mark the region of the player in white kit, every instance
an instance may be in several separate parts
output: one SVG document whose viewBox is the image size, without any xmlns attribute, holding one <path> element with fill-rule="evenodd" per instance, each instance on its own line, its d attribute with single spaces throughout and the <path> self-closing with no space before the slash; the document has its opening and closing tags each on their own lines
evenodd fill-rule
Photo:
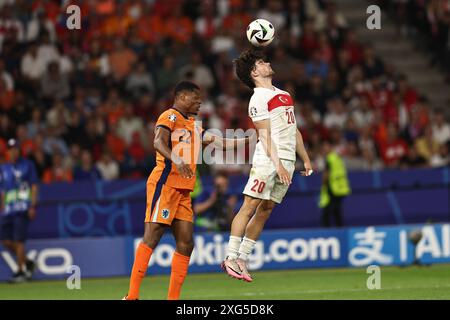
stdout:
<svg viewBox="0 0 450 320">
<path fill-rule="evenodd" d="M 296 153 L 299 155 L 304 164 L 303 176 L 308 176 L 312 174 L 312 166 L 303 142 L 302 136 L 297 127 L 295 118 L 293 101 L 289 93 L 272 86 L 272 78 L 274 72 L 261 51 L 254 49 L 244 51 L 234 62 L 237 75 L 242 82 L 255 91 L 250 100 L 248 112 L 258 133 L 258 140 L 253 158 L 253 162 L 248 181 L 244 191 L 244 202 L 232 223 L 226 258 L 221 266 L 230 276 L 249 282 L 253 280 L 247 269 L 247 259 L 254 247 L 263 229 L 264 225 L 276 204 L 281 202 L 285 195 L 291 182 L 295 167 Z"/>
</svg>

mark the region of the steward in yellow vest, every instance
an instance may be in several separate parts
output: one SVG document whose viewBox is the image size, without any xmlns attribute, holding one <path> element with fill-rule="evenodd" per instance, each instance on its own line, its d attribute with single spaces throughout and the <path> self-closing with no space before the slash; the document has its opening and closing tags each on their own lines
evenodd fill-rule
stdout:
<svg viewBox="0 0 450 320">
<path fill-rule="evenodd" d="M 348 179 L 347 172 L 344 161 L 336 152 L 331 149 L 331 145 L 326 141 L 323 146 L 323 150 L 326 157 L 326 168 L 323 174 L 321 191 L 319 203 L 319 206 L 322 210 L 322 225 L 326 227 L 330 227 L 330 217 L 333 215 L 337 226 L 342 226 L 342 200 L 351 193 L 350 183 Z"/>
</svg>

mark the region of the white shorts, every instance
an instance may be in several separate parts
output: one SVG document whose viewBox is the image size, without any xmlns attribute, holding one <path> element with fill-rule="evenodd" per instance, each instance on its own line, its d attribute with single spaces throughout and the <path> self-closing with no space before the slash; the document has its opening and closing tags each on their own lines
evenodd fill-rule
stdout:
<svg viewBox="0 0 450 320">
<path fill-rule="evenodd" d="M 249 179 L 244 189 L 243 194 L 256 198 L 266 200 L 271 200 L 277 203 L 281 203 L 289 187 L 283 184 L 280 180 L 277 174 L 276 169 L 272 161 L 267 157 L 254 157 L 252 168 L 249 175 Z M 291 180 L 295 169 L 295 161 L 281 159 L 282 164 L 289 173 Z"/>
</svg>

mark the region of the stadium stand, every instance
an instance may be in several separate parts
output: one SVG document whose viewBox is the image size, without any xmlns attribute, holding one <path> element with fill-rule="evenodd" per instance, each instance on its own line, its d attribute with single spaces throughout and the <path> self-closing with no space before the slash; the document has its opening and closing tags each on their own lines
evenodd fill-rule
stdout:
<svg viewBox="0 0 450 320">
<path fill-rule="evenodd" d="M 184 1 L 180 0 L 75 2 L 81 7 L 82 23 L 81 30 L 67 30 L 66 25 L 66 8 L 72 1 L 1 1 L 0 17 L 0 158 L 5 161 L 5 142 L 13 136 L 21 141 L 22 154 L 36 163 L 40 177 L 44 183 L 80 180 L 99 176 L 104 180 L 147 177 L 155 162 L 155 151 L 152 144 L 154 124 L 159 113 L 171 105 L 171 89 L 176 82 L 184 78 L 196 81 L 204 89 L 204 101 L 200 116 L 206 128 L 247 128 L 251 125 L 246 113 L 249 94 L 235 78 L 232 61 L 248 44 L 243 34 L 248 23 L 257 16 L 272 21 L 277 31 L 276 43 L 267 50 L 276 73 L 277 85 L 285 88 L 294 95 L 297 111 L 297 120 L 316 168 L 320 170 L 325 165 L 320 148 L 322 139 L 330 139 L 336 143 L 350 170 L 367 170 L 385 168 L 435 167 L 449 165 L 450 126 L 442 108 L 435 108 L 419 88 L 411 86 L 407 78 L 393 70 L 376 55 L 372 47 L 360 40 L 334 2 L 319 0 L 288 1 Z M 439 44 L 434 50 L 434 56 L 442 61 L 443 43 L 432 39 L 434 29 L 429 16 L 427 21 L 423 16 L 418 29 L 431 46 Z M 416 12 L 419 1 L 409 1 L 414 4 L 408 12 Z M 95 170 L 96 174 L 82 174 L 83 170 Z M 232 167 L 235 173 L 248 167 Z M 200 171 L 208 173 L 211 168 L 205 167 Z M 416 23 L 409 14 L 407 22 Z"/>
</svg>

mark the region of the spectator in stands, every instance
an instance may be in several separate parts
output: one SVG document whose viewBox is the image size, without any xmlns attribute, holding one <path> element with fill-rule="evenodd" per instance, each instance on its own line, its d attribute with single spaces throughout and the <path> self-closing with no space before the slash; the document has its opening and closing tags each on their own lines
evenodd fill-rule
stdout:
<svg viewBox="0 0 450 320">
<path fill-rule="evenodd" d="M 343 158 L 345 165 L 348 170 L 364 170 L 367 166 L 367 165 L 364 160 L 360 155 L 360 150 L 359 152 L 358 147 L 355 141 L 352 141 L 347 144 L 345 156 Z"/>
<path fill-rule="evenodd" d="M 342 100 L 338 96 L 328 100 L 327 106 L 328 104 L 328 110 L 324 118 L 324 126 L 328 128 L 336 127 L 342 129 L 343 129 L 346 123 L 348 118 L 348 114 L 345 106 Z"/>
<path fill-rule="evenodd" d="M 146 157 L 146 153 L 141 137 L 141 132 L 135 131 L 132 135 L 131 140 L 128 146 L 127 151 L 127 160 L 125 164 L 126 170 L 132 177 L 140 177 L 142 172 L 142 168 L 145 166 L 144 162 Z"/>
<path fill-rule="evenodd" d="M 237 196 L 230 194 L 229 187 L 229 180 L 227 174 L 223 172 L 218 172 L 214 177 L 214 188 L 208 193 L 204 191 L 196 200 L 193 208 L 196 215 L 195 224 L 196 229 L 200 230 L 219 231 L 226 231 L 230 229 L 231 224 L 234 214 L 234 210 L 237 203 Z"/>
<path fill-rule="evenodd" d="M 315 28 L 317 31 L 321 31 L 325 29 L 335 28 L 342 29 L 346 28 L 347 22 L 343 14 L 337 10 L 336 2 L 332 1 L 326 1 L 326 7 L 325 11 L 318 12 L 315 22 Z"/>
<path fill-rule="evenodd" d="M 109 150 L 105 149 L 102 154 L 102 155 L 98 162 L 97 160 L 96 167 L 100 173 L 102 179 L 106 181 L 110 181 L 113 180 L 118 179 L 120 175 L 120 171 L 119 164 L 114 159 L 112 156 L 111 152 Z"/>
<path fill-rule="evenodd" d="M 162 68 L 159 69 L 156 75 L 156 82 L 157 88 L 159 92 L 164 92 L 174 85 L 177 78 L 177 70 L 174 63 L 174 59 L 172 55 L 168 55 L 163 58 Z"/>
<path fill-rule="evenodd" d="M 26 41 L 35 41 L 39 38 L 41 34 L 46 33 L 48 34 L 51 42 L 54 43 L 56 40 L 56 33 L 55 26 L 51 20 L 47 17 L 44 11 L 39 10 L 34 12 L 32 19 L 29 21 L 26 30 Z"/>
<path fill-rule="evenodd" d="M 4 80 L 4 79 L 0 78 L 0 110 L 8 112 L 12 108 L 15 103 L 15 94 L 14 90 L 10 89 L 8 89 Z"/>
<path fill-rule="evenodd" d="M 133 110 L 133 106 L 127 101 L 123 110 L 123 114 L 118 122 L 117 127 L 117 133 L 125 142 L 128 146 L 132 142 L 132 138 L 136 131 L 139 135 L 143 136 L 144 127 L 143 120 L 134 115 Z"/>
<path fill-rule="evenodd" d="M 344 41 L 342 47 L 348 57 L 350 65 L 355 65 L 359 64 L 363 61 L 364 53 L 364 49 L 362 45 L 357 41 L 356 32 L 356 31 L 352 29 L 348 29 L 345 34 Z M 363 65 L 367 62 L 365 61 Z M 366 50 L 368 49 L 367 47 Z"/>
<path fill-rule="evenodd" d="M 316 75 L 322 78 L 323 80 L 326 79 L 328 74 L 329 68 L 328 64 L 323 60 L 321 52 L 318 48 L 317 50 L 312 51 L 311 59 L 306 62 L 305 66 L 305 70 L 308 77 L 309 78 L 310 78 L 314 75 Z"/>
<path fill-rule="evenodd" d="M 381 76 L 384 72 L 384 65 L 381 60 L 377 57 L 375 55 L 372 45 L 369 44 L 364 47 L 362 61 L 357 61 L 359 62 L 357 63 L 362 62 L 362 67 L 366 78 L 372 78 Z"/>
<path fill-rule="evenodd" d="M 430 165 L 433 167 L 441 167 L 450 165 L 450 145 L 449 147 L 450 142 L 442 144 L 441 144 L 439 148 L 439 151 L 432 156 L 430 160 Z"/>
<path fill-rule="evenodd" d="M 431 157 L 439 152 L 439 146 L 440 144 L 434 139 L 432 127 L 431 126 L 427 126 L 424 131 L 424 133 L 420 138 L 416 140 L 415 144 L 417 149 L 418 154 L 425 158 L 427 162 L 430 161 Z"/>
<path fill-rule="evenodd" d="M 63 154 L 65 157 L 68 153 L 68 147 L 65 141 L 59 136 L 58 131 L 58 127 L 54 126 L 56 127 L 51 127 L 47 128 L 47 134 L 44 139 L 43 146 L 42 146 L 44 151 L 48 154 L 52 154 L 55 152 L 59 152 Z"/>
<path fill-rule="evenodd" d="M 130 74 L 127 79 L 126 86 L 127 91 L 131 93 L 133 97 L 138 97 L 144 93 L 155 93 L 155 86 L 152 78 L 148 72 L 146 71 L 146 67 L 144 62 L 138 62 L 135 66 L 133 70 Z"/>
<path fill-rule="evenodd" d="M 408 152 L 408 147 L 406 143 L 403 139 L 399 137 L 397 127 L 393 124 L 389 124 L 387 128 L 387 137 L 385 141 L 380 142 L 380 147 L 379 145 L 381 155 L 384 162 L 387 167 L 394 167 L 399 165 L 400 159 L 404 157 Z"/>
<path fill-rule="evenodd" d="M 30 81 L 32 86 L 34 87 L 38 86 L 36 84 L 41 77 L 47 69 L 47 61 L 43 60 L 41 55 L 38 54 L 38 46 L 36 42 L 31 42 L 28 47 L 26 53 L 22 56 L 21 67 L 21 71 L 26 80 Z"/>
<path fill-rule="evenodd" d="M 205 90 L 211 90 L 215 84 L 215 80 L 212 73 L 210 69 L 207 65 L 203 63 L 201 54 L 195 50 L 191 57 L 191 63 L 187 65 L 180 70 L 180 74 L 181 78 L 186 78 L 188 74 L 191 74 L 191 80 Z"/>
<path fill-rule="evenodd" d="M 114 45 L 114 49 L 109 55 L 109 64 L 111 68 L 111 72 L 113 77 L 116 82 L 122 81 L 125 77 L 129 75 L 135 62 L 137 61 L 137 57 L 135 53 L 131 50 L 125 46 L 124 40 L 120 38 L 116 38 Z"/>
<path fill-rule="evenodd" d="M 14 79 L 10 73 L 5 69 L 5 65 L 3 60 L 1 58 L 0 60 L 0 79 L 2 80 L 4 88 L 3 90 L 10 91 L 14 91 L 15 85 Z"/>
<path fill-rule="evenodd" d="M 64 182 L 72 182 L 73 180 L 72 171 L 64 166 L 64 158 L 62 154 L 58 152 L 55 152 L 52 157 L 52 161 L 51 166 L 44 171 L 42 179 L 43 183 Z"/>
<path fill-rule="evenodd" d="M 70 94 L 70 89 L 68 77 L 60 71 L 60 66 L 58 61 L 53 61 L 48 63 L 46 72 L 41 79 L 40 86 L 42 97 L 50 100 L 59 99 L 63 99 L 67 98 Z"/>
<path fill-rule="evenodd" d="M 283 28 L 286 24 L 286 16 L 284 12 L 283 11 L 283 3 L 279 1 L 275 0 L 269 0 L 266 7 L 263 7 L 257 14 L 258 17 L 271 21 L 276 31 L 277 30 L 282 30 Z"/>
<path fill-rule="evenodd" d="M 92 155 L 90 151 L 86 149 L 82 151 L 81 156 L 81 164 L 77 167 L 75 168 L 73 176 L 75 181 L 94 181 L 98 179 L 101 179 L 101 175 L 97 169 L 93 164 L 93 162 Z"/>
<path fill-rule="evenodd" d="M 408 153 L 400 159 L 400 163 L 399 164 L 400 168 L 406 169 L 413 168 L 424 168 L 428 163 L 427 159 L 422 156 L 418 151 L 417 145 L 415 144 L 411 144 L 408 148 Z"/>
<path fill-rule="evenodd" d="M 43 132 L 46 128 L 46 124 L 42 120 L 42 112 L 40 108 L 37 107 L 32 110 L 31 115 L 31 119 L 27 124 L 27 130 L 29 137 L 35 137 L 38 133 Z"/>
<path fill-rule="evenodd" d="M 432 119 L 432 123 L 433 137 L 435 141 L 442 145 L 448 143 L 450 140 L 450 125 L 445 119 L 444 109 L 440 108 L 435 110 L 434 115 Z"/>
</svg>

